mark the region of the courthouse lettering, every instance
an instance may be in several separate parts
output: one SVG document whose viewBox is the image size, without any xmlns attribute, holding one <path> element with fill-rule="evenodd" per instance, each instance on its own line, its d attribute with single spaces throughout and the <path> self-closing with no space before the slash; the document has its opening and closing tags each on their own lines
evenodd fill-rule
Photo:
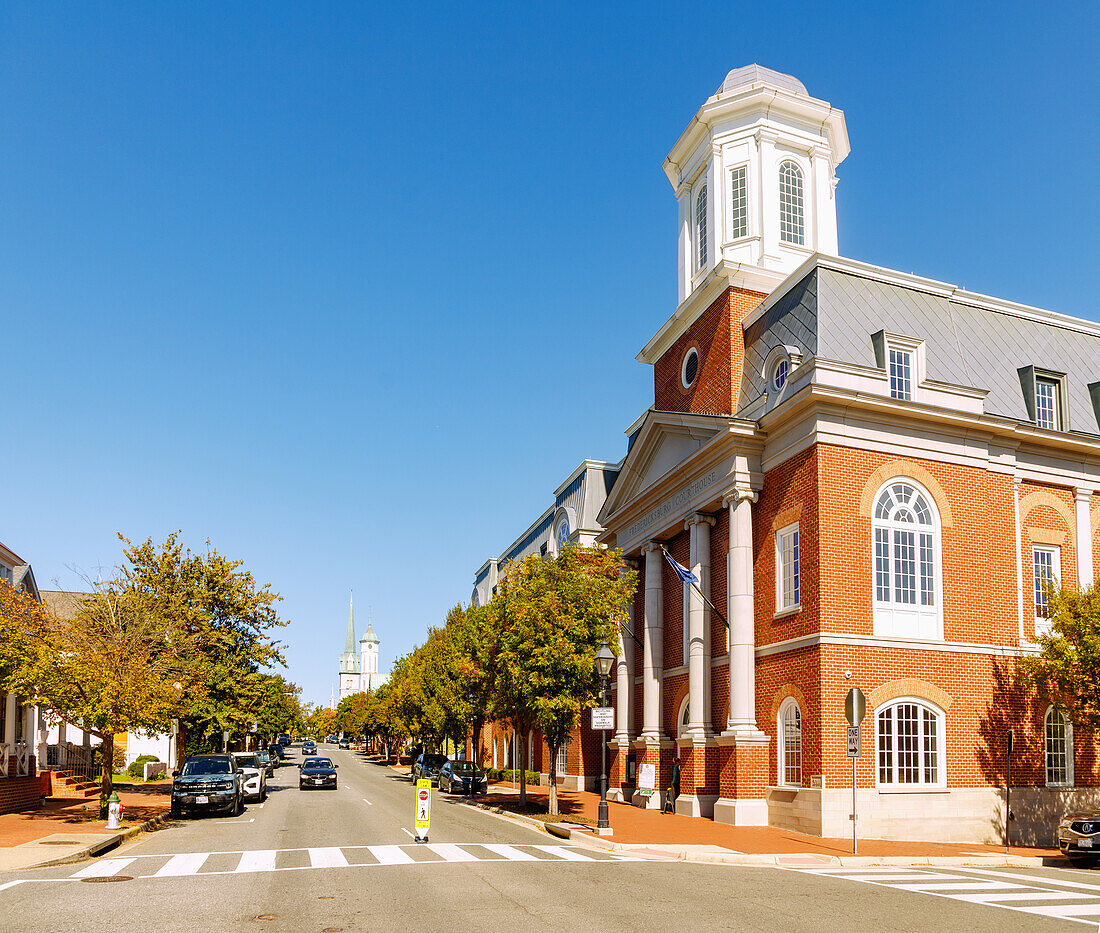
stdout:
<svg viewBox="0 0 1100 933">
<path fill-rule="evenodd" d="M 623 537 L 625 541 L 629 540 L 666 516 L 673 513 L 700 493 L 718 481 L 719 477 L 719 470 L 713 470 L 694 482 L 685 487 L 627 528 Z"/>
</svg>

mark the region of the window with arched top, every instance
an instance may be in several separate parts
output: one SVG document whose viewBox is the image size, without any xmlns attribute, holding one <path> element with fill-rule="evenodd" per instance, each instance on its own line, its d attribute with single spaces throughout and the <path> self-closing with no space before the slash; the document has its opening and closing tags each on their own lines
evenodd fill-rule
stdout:
<svg viewBox="0 0 1100 933">
<path fill-rule="evenodd" d="M 696 195 L 695 204 L 696 252 L 696 272 L 705 269 L 707 265 L 708 236 L 707 217 L 708 194 L 707 185 L 703 184 Z"/>
<path fill-rule="evenodd" d="M 689 696 L 685 696 L 678 710 L 677 733 L 677 737 L 684 737 L 687 733 L 689 723 L 690 711 Z"/>
<path fill-rule="evenodd" d="M 801 711 L 795 698 L 788 698 L 780 707 L 777 723 L 778 733 L 778 784 L 783 785 L 802 786 L 802 750 Z"/>
<path fill-rule="evenodd" d="M 1051 706 L 1047 711 L 1044 722 L 1044 740 L 1046 784 L 1052 787 L 1065 787 L 1072 786 L 1074 782 L 1073 771 L 1073 758 L 1072 725 L 1063 711 Z"/>
<path fill-rule="evenodd" d="M 875 635 L 936 639 L 942 638 L 941 532 L 939 519 L 931 495 L 910 480 L 894 480 L 882 487 L 876 497 L 872 517 L 874 623 Z"/>
<path fill-rule="evenodd" d="M 803 173 L 796 163 L 788 160 L 781 163 L 779 173 L 780 241 L 797 245 L 804 245 L 805 239 L 804 198 Z"/>
<path fill-rule="evenodd" d="M 894 700 L 878 709 L 875 716 L 877 781 L 879 786 L 902 787 L 942 787 L 946 785 L 945 775 L 944 738 L 944 713 L 928 701 L 909 697 Z"/>
</svg>

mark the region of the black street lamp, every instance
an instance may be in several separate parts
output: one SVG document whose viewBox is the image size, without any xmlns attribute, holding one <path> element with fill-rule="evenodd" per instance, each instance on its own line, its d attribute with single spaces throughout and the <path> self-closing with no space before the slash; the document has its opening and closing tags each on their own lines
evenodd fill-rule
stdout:
<svg viewBox="0 0 1100 933">
<path fill-rule="evenodd" d="M 615 657 L 605 641 L 601 646 L 595 657 L 597 667 L 601 677 L 601 704 L 606 707 L 608 703 L 608 696 L 609 676 L 615 662 Z M 607 795 L 606 737 L 601 733 L 601 794 L 598 812 L 597 830 L 609 830 Z"/>
</svg>

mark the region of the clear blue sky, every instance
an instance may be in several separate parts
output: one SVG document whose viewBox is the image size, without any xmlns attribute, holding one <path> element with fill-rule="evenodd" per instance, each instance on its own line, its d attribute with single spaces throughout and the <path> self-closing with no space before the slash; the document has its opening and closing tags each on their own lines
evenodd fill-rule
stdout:
<svg viewBox="0 0 1100 933">
<path fill-rule="evenodd" d="M 1100 109 L 1096 6 L 1081 4 L 625 4 L 530 5 L 236 4 L 6 4 L 0 12 L 0 385 L 8 418 L 0 448 L 0 539 L 33 564 L 40 586 L 79 587 L 72 566 L 90 574 L 119 560 L 117 533 L 159 539 L 178 528 L 193 547 L 209 539 L 283 594 L 289 673 L 312 701 L 327 701 L 344 637 L 349 587 L 355 590 L 360 632 L 370 605 L 385 664 L 413 647 L 455 602 L 469 600 L 474 572 L 545 509 L 553 489 L 584 457 L 619 459 L 624 429 L 651 401 L 651 372 L 633 356 L 675 307 L 675 198 L 660 168 L 665 153 L 729 69 L 754 61 L 791 74 L 846 113 L 853 151 L 838 173 L 842 254 L 1095 320 Z"/>
</svg>

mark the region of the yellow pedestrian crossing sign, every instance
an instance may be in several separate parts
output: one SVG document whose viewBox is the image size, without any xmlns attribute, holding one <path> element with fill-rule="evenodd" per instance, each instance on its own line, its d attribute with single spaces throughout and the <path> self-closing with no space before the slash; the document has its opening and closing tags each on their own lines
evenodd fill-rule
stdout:
<svg viewBox="0 0 1100 933">
<path fill-rule="evenodd" d="M 416 797 L 414 819 L 414 826 L 416 830 L 415 837 L 418 841 L 422 838 L 427 840 L 430 821 L 430 797 L 431 781 L 427 779 L 418 779 L 416 786 Z"/>
</svg>

